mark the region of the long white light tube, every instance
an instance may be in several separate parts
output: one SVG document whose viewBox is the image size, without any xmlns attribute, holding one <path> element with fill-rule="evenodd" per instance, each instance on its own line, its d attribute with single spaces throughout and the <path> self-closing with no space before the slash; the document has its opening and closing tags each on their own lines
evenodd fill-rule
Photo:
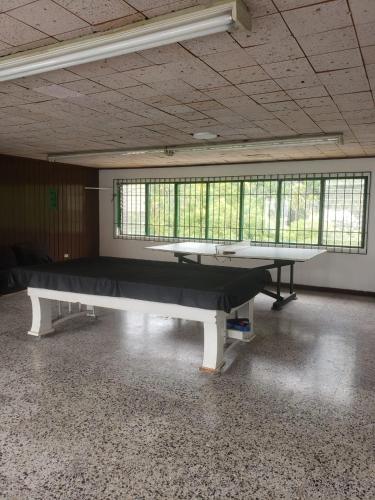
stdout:
<svg viewBox="0 0 375 500">
<path fill-rule="evenodd" d="M 106 32 L 88 36 L 0 58 L 0 81 L 4 81 L 69 67 L 90 62 L 178 42 L 221 32 L 230 31 L 239 26 L 249 26 L 250 20 L 249 14 L 244 8 L 240 0 L 221 0 L 206 8 L 199 7 L 183 10 L 179 13 L 158 17 Z"/>
<path fill-rule="evenodd" d="M 282 147 L 308 147 L 330 145 L 339 145 L 343 143 L 342 134 L 323 134 L 321 135 L 279 138 L 255 141 L 248 141 L 236 143 L 222 143 L 194 145 L 186 145 L 162 148 L 153 148 L 121 150 L 109 150 L 87 151 L 49 154 L 47 159 L 51 162 L 62 162 L 74 159 L 95 157 L 122 156 L 144 155 L 151 154 L 159 154 L 172 155 L 180 153 L 193 152 L 219 151 L 246 150 L 265 150 Z"/>
</svg>

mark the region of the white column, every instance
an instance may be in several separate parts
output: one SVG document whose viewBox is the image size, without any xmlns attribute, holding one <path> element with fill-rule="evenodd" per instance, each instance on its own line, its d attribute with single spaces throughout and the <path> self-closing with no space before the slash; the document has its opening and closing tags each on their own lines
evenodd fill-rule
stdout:
<svg viewBox="0 0 375 500">
<path fill-rule="evenodd" d="M 226 324 L 226 314 L 222 311 L 217 311 L 215 321 L 204 321 L 204 350 L 202 368 L 201 366 L 200 371 L 213 373 L 218 372 L 224 364 L 224 344 Z"/>
<path fill-rule="evenodd" d="M 32 305 L 32 325 L 30 330 L 27 334 L 35 336 L 40 336 L 45 335 L 54 331 L 52 327 L 52 311 L 51 309 L 52 301 L 48 299 L 42 298 L 37 297 L 39 296 L 31 295 L 30 297 Z"/>
</svg>

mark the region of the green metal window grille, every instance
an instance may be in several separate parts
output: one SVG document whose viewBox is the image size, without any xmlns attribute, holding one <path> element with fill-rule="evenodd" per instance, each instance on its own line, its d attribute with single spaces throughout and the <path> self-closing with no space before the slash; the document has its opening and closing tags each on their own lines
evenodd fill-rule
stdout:
<svg viewBox="0 0 375 500">
<path fill-rule="evenodd" d="M 175 241 L 182 240 L 204 240 L 220 242 L 250 240 L 252 244 L 293 247 L 320 247 L 339 252 L 367 253 L 368 212 L 369 208 L 371 176 L 370 172 L 346 173 L 302 174 L 208 178 L 114 179 L 114 238 Z"/>
</svg>

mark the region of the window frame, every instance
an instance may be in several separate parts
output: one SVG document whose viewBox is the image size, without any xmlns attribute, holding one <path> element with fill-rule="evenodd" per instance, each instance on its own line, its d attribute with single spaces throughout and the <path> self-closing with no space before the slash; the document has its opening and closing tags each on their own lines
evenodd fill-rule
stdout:
<svg viewBox="0 0 375 500">
<path fill-rule="evenodd" d="M 253 245 L 264 246 L 298 248 L 322 248 L 339 253 L 352 253 L 367 254 L 369 218 L 371 171 L 361 172 L 342 172 L 295 174 L 279 174 L 240 176 L 201 177 L 161 178 L 145 178 L 113 179 L 114 212 L 114 231 L 113 235 L 115 239 L 159 241 L 207 241 L 220 243 L 237 242 L 243 239 L 244 228 L 245 182 L 277 182 L 276 205 L 276 224 L 274 241 L 252 241 Z M 325 188 L 327 180 L 364 179 L 362 206 L 361 237 L 361 246 L 349 245 L 328 245 L 323 243 L 324 234 Z M 318 243 L 304 243 L 280 242 L 281 226 L 282 187 L 284 182 L 299 181 L 309 181 L 307 180 L 320 181 L 319 202 Z M 230 182 L 239 183 L 238 206 L 238 239 L 221 239 L 209 238 L 209 214 L 210 185 L 220 183 L 226 183 Z M 198 237 L 178 236 L 179 226 L 179 186 L 185 184 L 205 184 L 205 237 Z M 150 202 L 150 184 L 174 184 L 174 220 L 172 236 L 159 236 L 150 234 L 150 222 L 149 218 Z M 145 229 L 144 234 L 130 234 L 122 233 L 123 224 L 122 217 L 122 186 L 129 184 L 145 184 Z"/>
</svg>

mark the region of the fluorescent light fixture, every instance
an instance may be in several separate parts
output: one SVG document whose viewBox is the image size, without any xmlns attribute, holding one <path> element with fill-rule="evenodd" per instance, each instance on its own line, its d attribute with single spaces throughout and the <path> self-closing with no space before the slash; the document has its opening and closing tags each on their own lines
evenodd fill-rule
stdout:
<svg viewBox="0 0 375 500">
<path fill-rule="evenodd" d="M 159 155 L 172 156 L 180 153 L 203 152 L 214 151 L 218 152 L 235 151 L 262 150 L 267 150 L 275 148 L 311 147 L 332 145 L 337 146 L 343 144 L 343 138 L 342 134 L 320 134 L 322 135 L 289 137 L 262 140 L 222 143 L 195 145 L 185 145 L 172 147 L 158 148 L 107 150 L 88 151 L 48 154 L 48 161 L 61 163 L 66 162 L 93 157 L 103 158 L 117 156 L 152 155 Z"/>
<path fill-rule="evenodd" d="M 205 131 L 201 132 L 197 132 L 193 134 L 193 138 L 199 140 L 210 140 L 215 139 L 219 136 L 216 134 L 211 132 Z"/>
<path fill-rule="evenodd" d="M 221 32 L 232 31 L 240 27 L 250 29 L 250 15 L 246 6 L 239 0 L 218 0 L 208 7 L 200 6 L 182 10 L 174 13 L 139 22 L 120 28 L 105 32 L 87 36 L 0 58 L 0 81 L 4 81 L 51 71 L 131 53 Z"/>
</svg>

